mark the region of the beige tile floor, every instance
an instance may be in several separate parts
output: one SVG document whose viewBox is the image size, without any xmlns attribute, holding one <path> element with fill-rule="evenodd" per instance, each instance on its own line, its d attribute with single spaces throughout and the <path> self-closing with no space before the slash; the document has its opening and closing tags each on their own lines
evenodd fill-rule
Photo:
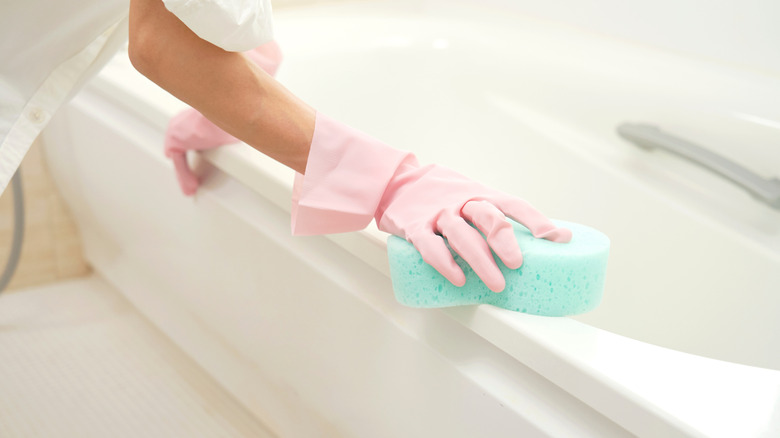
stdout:
<svg viewBox="0 0 780 438">
<path fill-rule="evenodd" d="M 22 163 L 22 172 L 26 219 L 24 240 L 20 262 L 13 278 L 8 287 L 8 291 L 31 286 L 44 284 L 59 280 L 87 275 L 92 271 L 84 259 L 78 231 L 65 203 L 58 192 L 45 164 L 41 144 L 35 142 Z M 13 198 L 10 187 L 0 197 L 0 270 L 5 267 L 11 243 L 13 225 Z"/>
<path fill-rule="evenodd" d="M 0 295 L 0 437 L 9 438 L 172 437 L 246 437 L 265 438 L 273 435 L 196 364 L 150 323 L 116 291 L 96 275 Z"/>
<path fill-rule="evenodd" d="M 274 436 L 191 360 L 154 327 L 116 291 L 91 270 L 84 258 L 78 230 L 46 167 L 41 146 L 37 141 L 31 148 L 22 165 L 26 220 L 24 242 L 19 266 L 7 290 L 0 294 L 0 437 L 16 438 L 81 437 L 268 437 Z M 13 227 L 12 194 L 10 188 L 0 196 L 0 269 L 4 269 L 10 247 Z"/>
</svg>

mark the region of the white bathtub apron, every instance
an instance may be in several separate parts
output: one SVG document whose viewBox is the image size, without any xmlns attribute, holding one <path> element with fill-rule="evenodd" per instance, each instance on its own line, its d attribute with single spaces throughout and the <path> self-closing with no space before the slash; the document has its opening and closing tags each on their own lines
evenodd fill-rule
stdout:
<svg viewBox="0 0 780 438">
<path fill-rule="evenodd" d="M 11 0 L 0 3 L 0 194 L 4 191 L 32 143 L 57 109 L 78 91 L 87 80 L 99 71 L 126 42 L 129 0 Z M 272 39 L 271 13 L 270 0 L 166 0 L 166 6 L 201 37 L 227 50 L 236 51 L 247 50 Z"/>
</svg>

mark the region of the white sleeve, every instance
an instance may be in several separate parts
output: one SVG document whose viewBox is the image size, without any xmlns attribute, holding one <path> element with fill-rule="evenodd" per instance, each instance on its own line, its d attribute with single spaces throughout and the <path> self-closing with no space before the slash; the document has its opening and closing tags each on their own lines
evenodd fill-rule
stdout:
<svg viewBox="0 0 780 438">
<path fill-rule="evenodd" d="M 273 39 L 272 13 L 270 0 L 163 0 L 166 8 L 178 17 L 181 21 L 202 38 L 228 51 L 241 52 L 250 50 Z"/>
</svg>

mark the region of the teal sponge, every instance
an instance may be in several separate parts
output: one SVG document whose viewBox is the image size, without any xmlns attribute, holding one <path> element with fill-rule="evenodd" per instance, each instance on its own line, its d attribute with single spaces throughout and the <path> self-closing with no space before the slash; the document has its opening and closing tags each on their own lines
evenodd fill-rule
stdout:
<svg viewBox="0 0 780 438">
<path fill-rule="evenodd" d="M 463 287 L 456 287 L 424 261 L 418 251 L 407 241 L 395 236 L 390 236 L 387 245 L 392 281 L 396 299 L 402 304 L 412 307 L 443 307 L 472 304 L 489 304 L 507 309 L 536 315 L 559 316 L 579 314 L 592 310 L 599 305 L 603 291 L 610 240 L 601 232 L 583 225 L 561 221 L 554 221 L 557 226 L 569 228 L 574 235 L 569 243 L 557 243 L 533 237 L 528 229 L 510 220 L 524 257 L 523 265 L 517 270 L 508 269 L 494 254 L 496 261 L 506 280 L 506 288 L 500 293 L 491 292 L 463 259 L 452 251 L 455 260 L 465 273 L 467 281 Z"/>
</svg>

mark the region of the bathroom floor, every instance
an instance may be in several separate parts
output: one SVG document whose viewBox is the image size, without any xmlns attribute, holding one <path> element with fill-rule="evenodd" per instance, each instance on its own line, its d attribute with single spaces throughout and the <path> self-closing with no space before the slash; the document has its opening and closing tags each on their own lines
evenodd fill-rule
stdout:
<svg viewBox="0 0 780 438">
<path fill-rule="evenodd" d="M 128 302 L 98 275 L 0 295 L 0 437 L 184 437 L 268 437 L 274 436 L 242 407 L 197 365 L 151 324 Z"/>
</svg>

